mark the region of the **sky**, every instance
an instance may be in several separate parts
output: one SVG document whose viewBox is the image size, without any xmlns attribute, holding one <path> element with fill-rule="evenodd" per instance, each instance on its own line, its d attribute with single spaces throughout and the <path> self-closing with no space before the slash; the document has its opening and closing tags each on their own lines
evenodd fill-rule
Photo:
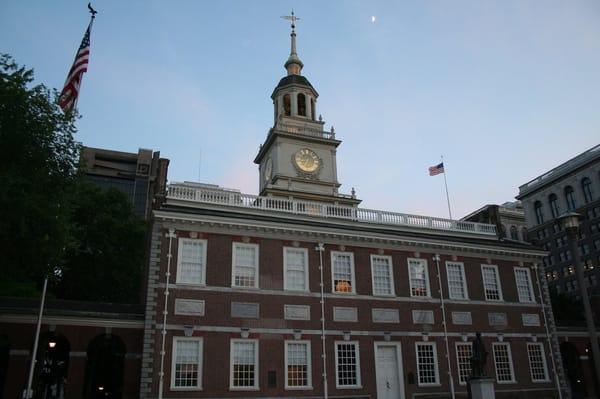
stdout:
<svg viewBox="0 0 600 399">
<path fill-rule="evenodd" d="M 103 0 L 92 3 L 99 12 L 92 30 L 90 64 L 81 88 L 77 140 L 88 146 L 135 152 L 139 147 L 154 149 L 170 160 L 168 181 L 200 181 L 257 194 L 259 182 L 258 167 L 252 162 L 273 123 L 271 92 L 285 73 L 283 66 L 290 52 L 289 24 L 279 18 L 294 9 L 297 16 L 298 53 L 304 64 L 303 73 L 320 94 L 317 111 L 342 141 L 337 153 L 340 192 L 349 193 L 354 186 L 364 208 L 443 217 L 448 217 L 443 175 L 428 177 L 427 168 L 444 160 L 453 218 L 460 218 L 486 204 L 513 201 L 519 186 L 600 142 L 600 3 L 596 0 L 536 0 L 292 1 L 288 0 L 258 1 L 131 1 Z M 37 82 L 60 90 L 89 20 L 86 1 L 29 1 L 5 0 L 0 3 L 0 52 L 11 54 L 18 63 L 34 69 Z"/>
</svg>

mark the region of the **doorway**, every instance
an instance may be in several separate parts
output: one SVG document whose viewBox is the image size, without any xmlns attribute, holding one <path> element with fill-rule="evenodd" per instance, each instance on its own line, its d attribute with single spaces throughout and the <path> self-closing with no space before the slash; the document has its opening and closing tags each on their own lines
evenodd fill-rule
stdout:
<svg viewBox="0 0 600 399">
<path fill-rule="evenodd" d="M 375 342 L 375 350 L 376 376 L 377 386 L 377 399 L 405 399 L 402 362 L 401 343 L 383 342 Z"/>
</svg>

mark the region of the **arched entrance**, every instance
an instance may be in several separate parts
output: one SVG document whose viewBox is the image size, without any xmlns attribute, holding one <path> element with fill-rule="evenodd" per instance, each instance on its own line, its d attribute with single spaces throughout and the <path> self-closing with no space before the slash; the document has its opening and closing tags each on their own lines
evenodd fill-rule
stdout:
<svg viewBox="0 0 600 399">
<path fill-rule="evenodd" d="M 105 334 L 95 337 L 88 346 L 84 389 L 83 396 L 87 399 L 101 399 L 111 398 L 118 399 L 122 398 L 124 366 L 124 361 L 126 350 L 125 344 L 119 337 L 111 334 Z"/>
<path fill-rule="evenodd" d="M 573 398 L 583 398 L 586 394 L 586 386 L 579 353 L 575 345 L 570 342 L 562 342 L 560 346 L 561 355 L 566 376 L 571 387 Z"/>
<path fill-rule="evenodd" d="M 64 391 L 67 380 L 67 376 L 69 361 L 70 344 L 64 336 L 53 332 L 46 332 L 40 338 L 38 349 L 34 389 L 33 395 L 34 399 L 63 399 L 65 394 Z"/>
</svg>

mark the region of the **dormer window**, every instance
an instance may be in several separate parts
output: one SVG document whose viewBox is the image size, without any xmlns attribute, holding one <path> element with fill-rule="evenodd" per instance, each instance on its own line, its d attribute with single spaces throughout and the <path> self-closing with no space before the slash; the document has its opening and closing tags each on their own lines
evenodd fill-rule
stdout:
<svg viewBox="0 0 600 399">
<path fill-rule="evenodd" d="M 286 116 L 290 116 L 291 114 L 291 101 L 290 96 L 289 94 L 285 94 L 283 98 L 283 104 L 284 112 Z"/>
<path fill-rule="evenodd" d="M 299 116 L 306 116 L 306 97 L 303 93 L 299 93 L 297 97 L 298 113 Z"/>
</svg>

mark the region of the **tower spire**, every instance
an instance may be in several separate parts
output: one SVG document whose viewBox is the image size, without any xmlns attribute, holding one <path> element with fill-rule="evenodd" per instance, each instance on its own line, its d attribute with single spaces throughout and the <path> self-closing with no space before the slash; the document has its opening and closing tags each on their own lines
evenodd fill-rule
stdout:
<svg viewBox="0 0 600 399">
<path fill-rule="evenodd" d="M 301 18 L 296 17 L 292 9 L 291 15 L 285 16 L 280 17 L 287 20 L 291 21 L 291 50 L 290 55 L 284 65 L 289 75 L 299 75 L 303 67 L 303 64 L 297 54 L 296 43 L 295 22 Z"/>
</svg>

